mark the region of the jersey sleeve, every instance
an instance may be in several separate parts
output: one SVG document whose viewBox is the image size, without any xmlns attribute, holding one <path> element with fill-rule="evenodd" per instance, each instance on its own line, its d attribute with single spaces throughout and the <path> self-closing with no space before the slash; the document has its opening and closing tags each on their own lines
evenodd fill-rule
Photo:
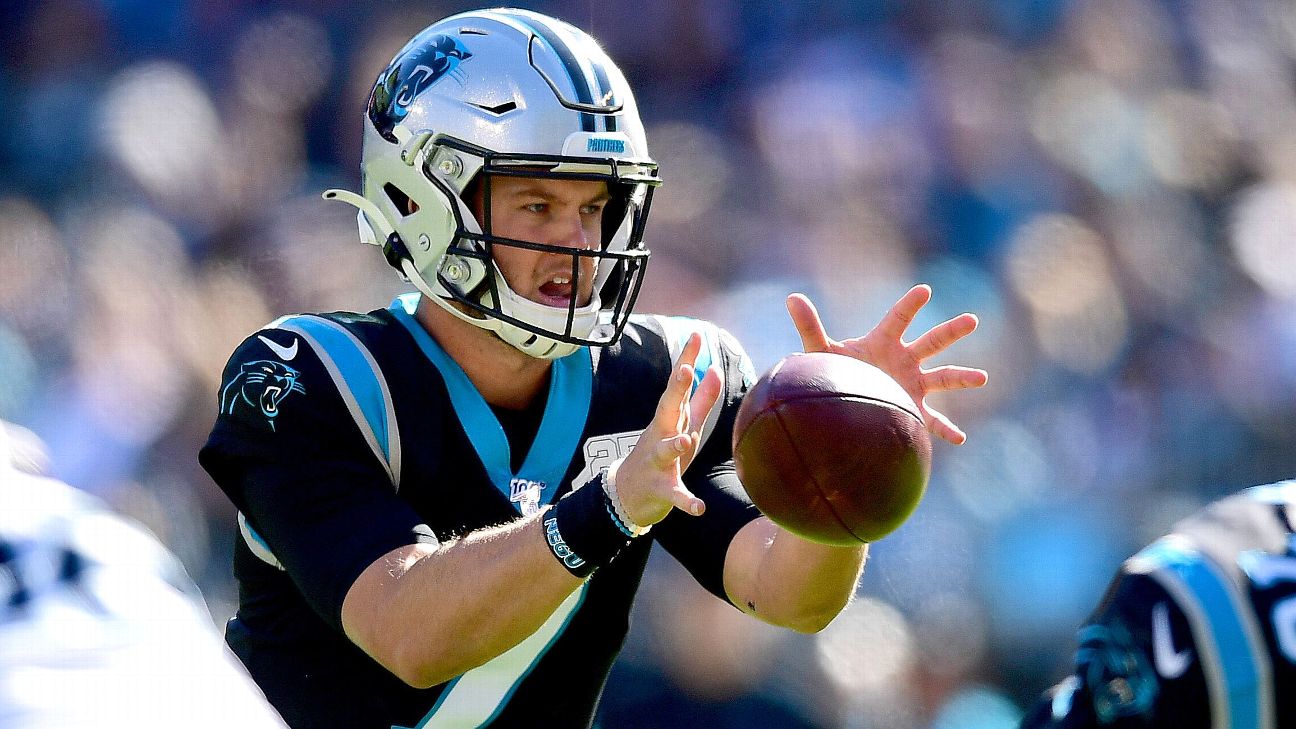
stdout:
<svg viewBox="0 0 1296 729">
<path fill-rule="evenodd" d="M 390 475 L 368 444 L 325 364 L 307 342 L 293 332 L 274 329 L 261 331 L 245 340 L 231 357 L 223 373 L 218 399 L 219 415 L 198 460 L 240 511 L 243 536 L 257 556 L 285 570 L 311 607 L 330 624 L 341 631 L 341 605 L 349 588 L 364 569 L 393 548 L 433 538 L 413 509 L 397 497 Z"/>
<path fill-rule="evenodd" d="M 703 322 L 697 322 L 704 335 L 704 348 L 711 364 L 720 370 L 723 386 L 721 395 L 704 429 L 705 443 L 684 475 L 684 481 L 691 491 L 706 503 L 707 509 L 701 517 L 694 517 L 675 510 L 653 529 L 657 539 L 693 576 L 705 589 L 728 602 L 723 582 L 724 563 L 729 544 L 740 529 L 761 515 L 748 497 L 737 476 L 733 461 L 731 441 L 734 423 L 743 396 L 756 380 L 750 360 L 736 339 L 725 330 Z"/>
<path fill-rule="evenodd" d="M 1211 725 L 1206 682 L 1197 646 L 1187 620 L 1178 603 L 1156 579 L 1124 568 L 1112 582 L 1101 604 L 1078 633 L 1073 674 L 1047 692 L 1023 721 L 1022 729 L 1078 729 L 1086 727 L 1122 729 L 1151 726 L 1153 721 L 1168 722 L 1156 725 L 1206 729 Z"/>
<path fill-rule="evenodd" d="M 1189 728 L 1217 726 L 1272 726 L 1290 724 L 1292 684 L 1296 673 L 1282 637 L 1296 594 L 1296 551 L 1289 510 L 1296 501 L 1296 482 L 1253 488 L 1214 503 L 1177 525 L 1171 535 L 1158 540 L 1125 562 L 1100 605 L 1079 633 L 1074 673 L 1044 697 L 1022 725 L 1028 729 L 1167 726 Z"/>
</svg>

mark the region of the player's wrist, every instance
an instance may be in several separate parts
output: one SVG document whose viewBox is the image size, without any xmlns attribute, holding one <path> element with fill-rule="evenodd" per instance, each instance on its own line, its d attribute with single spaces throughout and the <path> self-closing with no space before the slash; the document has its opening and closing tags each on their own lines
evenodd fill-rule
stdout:
<svg viewBox="0 0 1296 729">
<path fill-rule="evenodd" d="M 607 498 L 609 514 L 618 528 L 628 537 L 635 538 L 648 533 L 651 528 L 651 524 L 640 524 L 630 516 L 618 493 L 616 485 L 616 479 L 622 459 L 615 462 L 604 472 L 601 484 Z"/>
<path fill-rule="evenodd" d="M 582 579 L 588 578 L 595 570 L 610 563 L 632 539 L 643 534 L 646 530 L 635 532 L 619 521 L 605 485 L 607 481 L 607 473 L 600 473 L 597 477 L 563 497 L 551 508 L 544 512 L 541 518 L 547 544 L 554 557 L 572 574 Z"/>
</svg>

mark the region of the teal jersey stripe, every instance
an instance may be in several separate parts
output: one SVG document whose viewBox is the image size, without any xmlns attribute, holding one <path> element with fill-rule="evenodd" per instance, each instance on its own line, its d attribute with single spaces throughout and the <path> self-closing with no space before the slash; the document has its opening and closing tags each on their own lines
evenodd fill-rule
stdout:
<svg viewBox="0 0 1296 729">
<path fill-rule="evenodd" d="M 237 522 L 243 539 L 254 555 L 271 566 L 282 571 L 284 568 L 262 536 L 253 529 L 242 512 L 237 512 Z"/>
<path fill-rule="evenodd" d="M 354 336 L 342 326 L 326 319 L 310 315 L 303 315 L 286 318 L 275 322 L 276 328 L 298 333 L 311 345 L 334 380 L 343 399 L 363 432 L 367 426 L 366 438 L 384 464 L 395 486 L 399 485 L 400 471 L 400 448 L 391 396 L 381 372 L 372 356 Z"/>
<path fill-rule="evenodd" d="M 435 703 L 413 729 L 461 729 L 465 727 L 487 726 L 499 716 L 520 685 L 532 672 L 565 631 L 585 601 L 590 586 L 587 582 L 563 601 L 537 631 L 506 652 L 450 681 Z M 391 729 L 409 729 L 394 725 Z"/>
<path fill-rule="evenodd" d="M 694 364 L 694 380 L 691 394 L 695 391 L 713 364 L 718 364 L 718 334 L 710 323 L 689 317 L 679 316 L 657 316 L 665 335 L 672 362 L 676 363 L 691 334 L 698 333 L 702 338 L 702 345 Z"/>
<path fill-rule="evenodd" d="M 1190 621 L 1210 693 L 1214 726 L 1235 729 L 1268 729 L 1273 726 L 1273 713 L 1269 656 L 1247 600 L 1240 589 L 1202 555 L 1181 539 L 1171 537 L 1160 540 L 1141 551 L 1132 561 L 1141 571 L 1145 570 L 1173 596 Z"/>
<path fill-rule="evenodd" d="M 554 361 L 547 404 L 537 435 L 519 472 L 514 474 L 511 467 L 511 451 L 506 435 L 489 406 L 463 370 L 436 342 L 414 318 L 420 294 L 408 294 L 395 299 L 390 310 L 410 333 L 419 347 L 440 372 L 445 381 L 453 407 L 490 479 L 506 498 L 510 498 L 511 482 L 516 477 L 541 483 L 541 504 L 550 504 L 576 452 L 587 419 L 592 391 L 592 359 L 588 348 L 581 348 L 571 355 Z"/>
</svg>

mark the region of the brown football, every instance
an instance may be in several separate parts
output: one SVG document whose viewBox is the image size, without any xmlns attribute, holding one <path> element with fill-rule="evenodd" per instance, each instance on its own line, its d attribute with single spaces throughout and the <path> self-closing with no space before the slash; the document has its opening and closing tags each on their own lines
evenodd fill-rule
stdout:
<svg viewBox="0 0 1296 729">
<path fill-rule="evenodd" d="M 784 358 L 758 380 L 747 393 L 737 415 L 733 433 L 733 448 L 738 474 L 754 504 L 773 521 L 808 540 L 832 545 L 851 546 L 877 540 L 895 530 L 913 513 L 923 496 L 930 472 L 931 442 L 916 405 L 901 386 L 878 368 L 847 356 L 827 353 L 797 353 Z"/>
</svg>

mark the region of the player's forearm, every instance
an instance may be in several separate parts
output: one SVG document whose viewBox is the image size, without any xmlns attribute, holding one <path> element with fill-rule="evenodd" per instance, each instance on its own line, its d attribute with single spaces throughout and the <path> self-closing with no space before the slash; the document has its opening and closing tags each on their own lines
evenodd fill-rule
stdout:
<svg viewBox="0 0 1296 729">
<path fill-rule="evenodd" d="M 845 608 L 853 594 L 867 558 L 867 547 L 836 547 L 809 542 L 782 529 L 764 517 L 748 524 L 735 538 L 729 559 L 734 560 L 735 569 L 731 571 L 727 561 L 725 582 L 736 605 L 766 622 L 802 632 L 816 632 L 823 629 Z M 733 554 L 736 549 L 748 553 L 744 555 Z"/>
<path fill-rule="evenodd" d="M 564 569 L 548 550 L 540 520 L 534 517 L 503 526 L 474 532 L 461 539 L 434 547 L 413 545 L 392 552 L 366 570 L 349 591 L 343 609 L 343 624 L 352 640 L 402 680 L 416 687 L 433 686 L 497 657 L 536 631 L 568 595 L 581 584 L 579 580 Z"/>
</svg>

